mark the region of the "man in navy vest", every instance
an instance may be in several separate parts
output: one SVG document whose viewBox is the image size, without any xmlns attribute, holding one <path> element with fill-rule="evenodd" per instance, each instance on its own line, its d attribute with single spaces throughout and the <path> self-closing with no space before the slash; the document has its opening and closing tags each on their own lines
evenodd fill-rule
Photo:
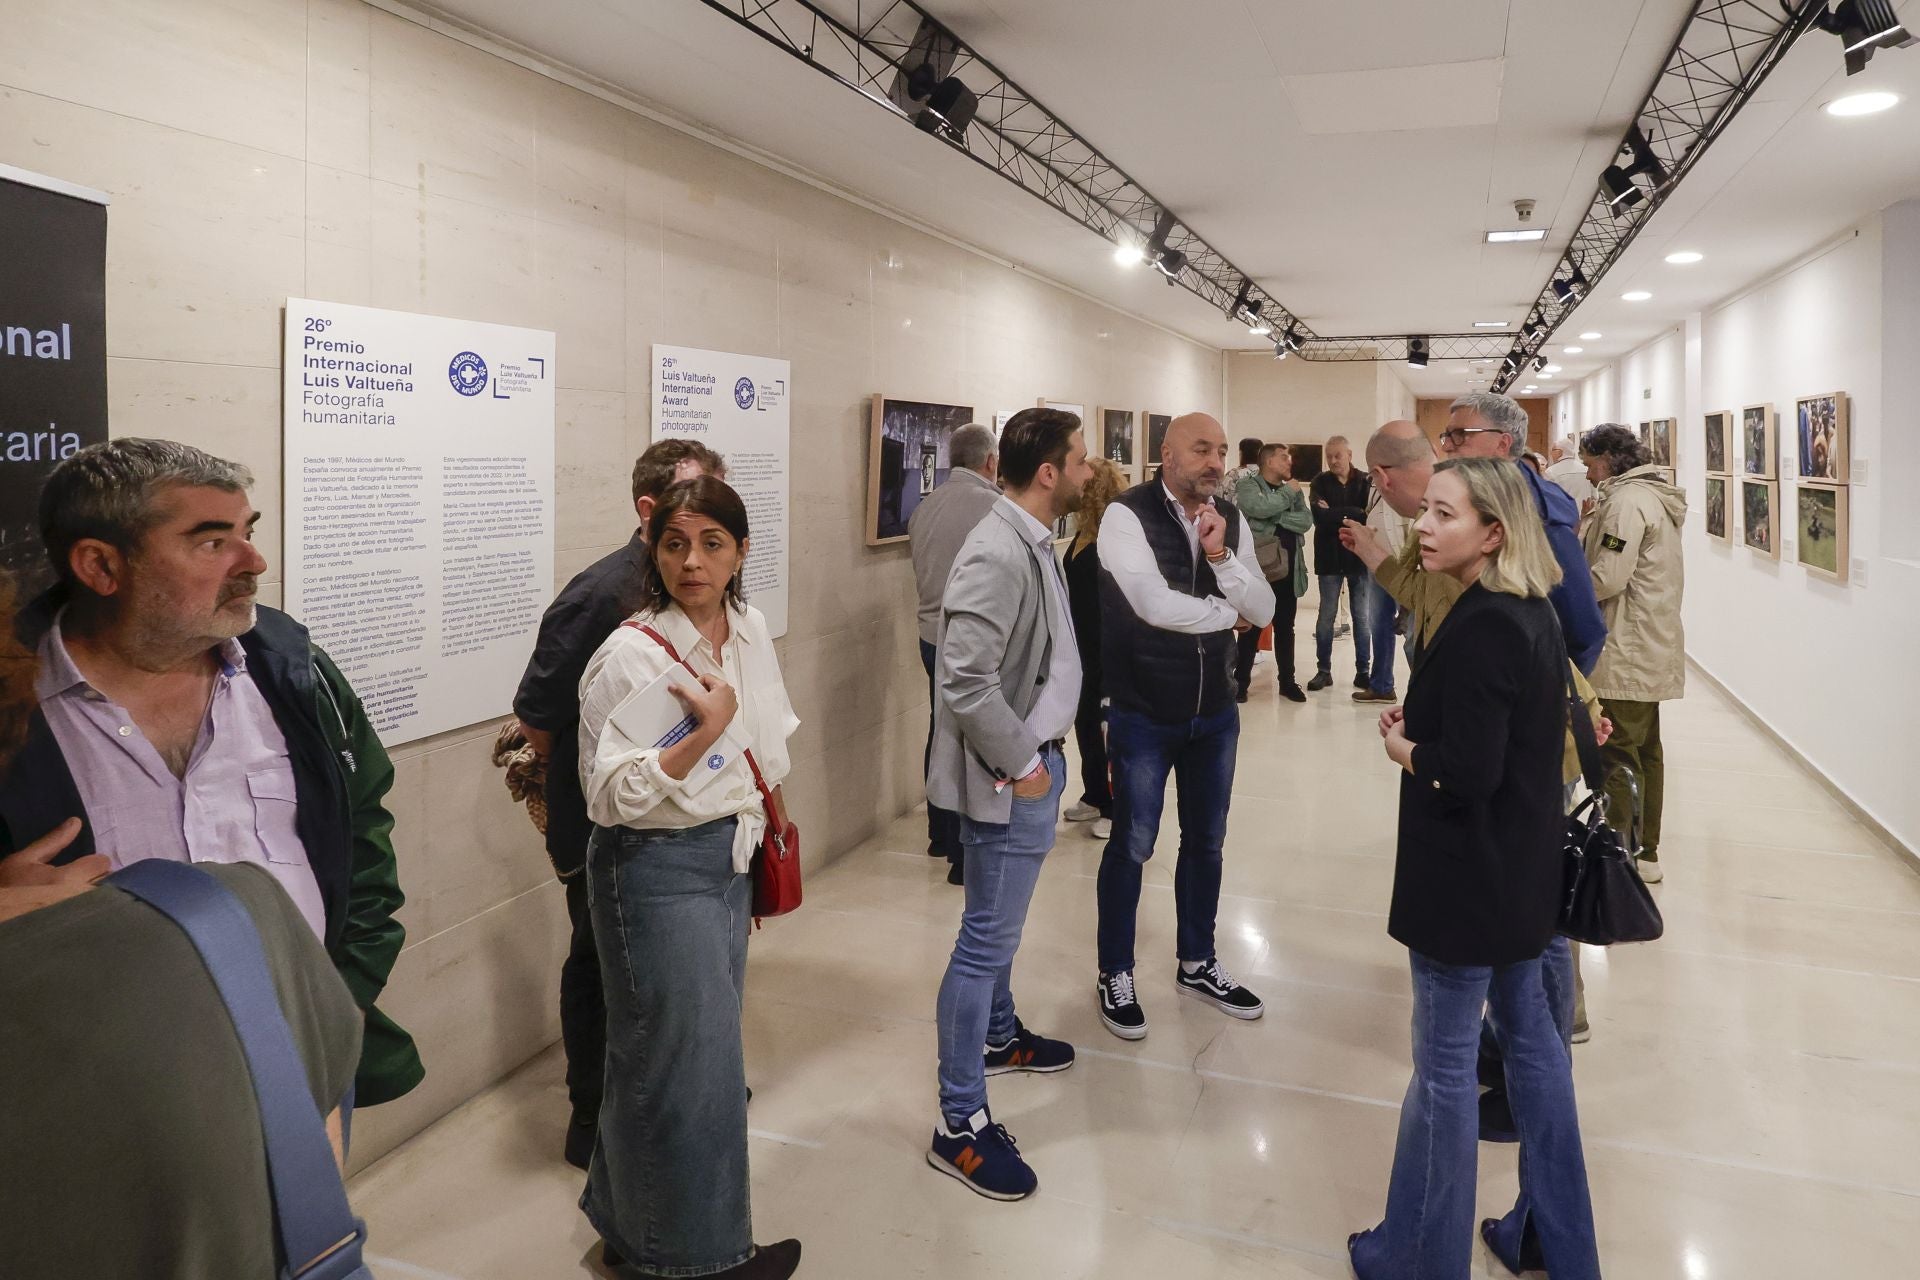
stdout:
<svg viewBox="0 0 1920 1280">
<path fill-rule="evenodd" d="M 1105 849 L 1098 879 L 1098 995 L 1103 1022 L 1115 1035 L 1135 1041 L 1148 1029 L 1133 982 L 1135 927 L 1144 867 L 1157 841 L 1170 772 L 1178 782 L 1181 839 L 1175 879 L 1179 989 L 1237 1018 L 1259 1018 L 1264 1005 L 1220 967 L 1213 947 L 1222 875 L 1222 853 L 1239 731 L 1234 674 L 1236 626 L 1264 627 L 1273 617 L 1275 598 L 1258 567 L 1246 520 L 1219 492 L 1226 477 L 1228 448 L 1223 426 L 1210 416 L 1195 413 L 1175 419 L 1163 440 L 1160 477 L 1127 491 L 1106 510 L 1099 536 L 1105 693 L 1110 701 L 1108 732 L 1115 806 L 1113 835 Z"/>
</svg>

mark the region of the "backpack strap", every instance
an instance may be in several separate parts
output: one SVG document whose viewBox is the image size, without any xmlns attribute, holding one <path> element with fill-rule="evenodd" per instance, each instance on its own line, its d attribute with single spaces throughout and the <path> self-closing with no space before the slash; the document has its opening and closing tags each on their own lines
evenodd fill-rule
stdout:
<svg viewBox="0 0 1920 1280">
<path fill-rule="evenodd" d="M 286 1276 L 304 1280 L 342 1280 L 369 1275 L 360 1259 L 366 1229 L 351 1213 L 334 1155 L 272 981 L 258 930 L 239 900 L 207 873 L 191 865 L 155 859 L 138 862 L 115 873 L 105 882 L 147 903 L 178 925 L 197 950 L 226 1008 L 246 1058 L 263 1129 L 276 1233 Z"/>
</svg>

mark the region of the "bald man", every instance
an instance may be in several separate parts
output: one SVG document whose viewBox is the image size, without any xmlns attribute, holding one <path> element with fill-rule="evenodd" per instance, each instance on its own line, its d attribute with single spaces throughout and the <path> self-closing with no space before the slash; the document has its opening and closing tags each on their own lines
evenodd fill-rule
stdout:
<svg viewBox="0 0 1920 1280">
<path fill-rule="evenodd" d="M 1114 804 L 1113 829 L 1098 876 L 1098 995 L 1103 1023 L 1117 1036 L 1137 1041 L 1148 1031 L 1134 983 L 1136 918 L 1144 868 L 1158 837 L 1169 773 L 1177 779 L 1181 836 L 1175 883 L 1178 989 L 1242 1020 L 1261 1017 L 1263 1003 L 1221 968 L 1213 947 L 1224 841 L 1239 729 L 1233 674 L 1236 626 L 1264 627 L 1274 615 L 1275 597 L 1259 569 L 1246 519 L 1220 493 L 1227 472 L 1228 444 L 1221 423 L 1203 413 L 1175 418 L 1163 439 L 1158 478 L 1130 489 L 1106 509 L 1097 541 L 1101 572 L 1102 646 Z"/>
</svg>

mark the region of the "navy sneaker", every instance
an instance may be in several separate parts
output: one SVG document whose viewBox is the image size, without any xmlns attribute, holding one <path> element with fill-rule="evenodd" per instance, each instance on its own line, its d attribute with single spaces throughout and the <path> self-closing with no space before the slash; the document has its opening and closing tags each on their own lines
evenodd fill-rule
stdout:
<svg viewBox="0 0 1920 1280">
<path fill-rule="evenodd" d="M 1097 989 L 1102 1021 L 1113 1034 L 1127 1040 L 1139 1040 L 1147 1035 L 1147 1022 L 1137 998 L 1132 970 L 1099 974 Z"/>
<path fill-rule="evenodd" d="M 1045 1038 L 1029 1030 L 1016 1017 L 1016 1030 L 1012 1039 L 1002 1046 L 987 1045 L 985 1055 L 985 1074 L 989 1076 L 1017 1072 L 1050 1073 L 1067 1070 L 1075 1063 L 1075 1050 L 1067 1042 Z"/>
<path fill-rule="evenodd" d="M 1208 960 L 1192 973 L 1188 973 L 1183 965 L 1177 968 L 1176 978 L 1179 989 L 1185 993 L 1204 1000 L 1228 1015 L 1245 1020 L 1259 1019 L 1264 1013 L 1264 1005 L 1258 997 L 1230 977 L 1216 959 Z"/>
<path fill-rule="evenodd" d="M 981 1109 L 964 1125 L 952 1130 L 944 1123 L 936 1129 L 926 1159 L 931 1167 L 958 1180 L 980 1196 L 1000 1201 L 1017 1201 L 1032 1195 L 1037 1188 L 1037 1176 L 1019 1153 L 1015 1141 L 1003 1126 L 992 1122 L 987 1109 Z"/>
</svg>

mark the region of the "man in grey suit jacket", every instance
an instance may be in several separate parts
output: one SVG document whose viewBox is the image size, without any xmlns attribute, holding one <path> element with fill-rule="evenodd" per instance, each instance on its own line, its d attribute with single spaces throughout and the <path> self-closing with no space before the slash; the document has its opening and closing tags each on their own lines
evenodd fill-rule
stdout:
<svg viewBox="0 0 1920 1280">
<path fill-rule="evenodd" d="M 990 428 L 976 423 L 959 428 L 948 443 L 949 476 L 932 494 L 918 505 L 907 523 L 918 596 L 919 649 L 929 685 L 930 704 L 938 704 L 935 683 L 938 636 L 947 581 L 962 545 L 998 500 L 996 441 Z M 963 864 L 958 813 L 928 801 L 928 854 L 950 860 L 948 883 L 957 885 L 963 882 Z M 933 731 L 931 716 L 923 774 L 930 768 Z"/>
<path fill-rule="evenodd" d="M 929 801 L 959 812 L 966 867 L 965 910 L 937 1003 L 941 1119 L 927 1156 L 930 1165 L 990 1199 L 1019 1200 L 1033 1193 L 1038 1181 L 1003 1126 L 992 1123 L 987 1105 L 986 1076 L 1016 1071 L 1055 1072 L 1073 1065 L 1073 1048 L 1029 1032 L 1016 1018 L 1008 981 L 1027 911 L 1045 856 L 1053 846 L 1065 776 L 1063 743 L 1077 712 L 1082 675 L 1063 576 L 1053 548 L 1053 523 L 1075 508 L 1092 471 L 1076 414 L 1029 408 L 1011 418 L 1000 442 L 1000 472 L 1005 494 L 969 535 L 948 578 L 942 612 L 934 737 L 928 781 Z"/>
</svg>

